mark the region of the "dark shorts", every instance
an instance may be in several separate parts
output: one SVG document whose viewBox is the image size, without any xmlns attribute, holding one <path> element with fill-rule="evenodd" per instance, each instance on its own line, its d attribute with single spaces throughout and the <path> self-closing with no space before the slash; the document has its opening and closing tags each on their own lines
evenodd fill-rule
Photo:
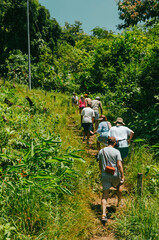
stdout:
<svg viewBox="0 0 159 240">
<path fill-rule="evenodd" d="M 127 147 L 122 148 L 116 147 L 116 149 L 118 149 L 120 151 L 122 159 L 126 158 L 128 155 L 129 148 Z"/>
<path fill-rule="evenodd" d="M 92 123 L 82 123 L 82 127 L 84 128 L 84 131 L 91 131 L 92 129 Z"/>
</svg>

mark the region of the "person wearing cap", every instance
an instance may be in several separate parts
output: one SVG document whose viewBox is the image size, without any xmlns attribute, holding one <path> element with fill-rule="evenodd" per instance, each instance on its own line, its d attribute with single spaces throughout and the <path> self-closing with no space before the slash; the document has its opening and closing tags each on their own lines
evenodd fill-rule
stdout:
<svg viewBox="0 0 159 240">
<path fill-rule="evenodd" d="M 118 206 L 121 200 L 122 192 L 120 187 L 124 182 L 124 173 L 122 164 L 122 160 L 120 152 L 116 149 L 114 148 L 116 144 L 116 138 L 114 137 L 108 137 L 108 146 L 100 150 L 97 157 L 97 160 L 99 160 L 99 166 L 101 173 L 101 178 L 103 190 L 102 201 L 101 199 L 102 211 L 102 216 L 101 220 L 104 222 L 108 221 L 107 220 L 106 211 L 107 204 L 107 200 L 109 195 L 109 191 L 110 187 L 117 187 L 117 191 L 118 201 L 117 206 Z M 115 169 L 114 175 L 110 175 L 112 174 L 106 172 L 105 169 L 108 161 Z"/>
<path fill-rule="evenodd" d="M 108 136 L 109 131 L 111 127 L 111 124 L 108 120 L 107 122 L 107 117 L 105 115 L 101 115 L 98 120 L 101 121 L 98 126 L 98 129 L 93 133 L 99 133 L 100 135 L 97 139 L 97 149 L 100 150 L 100 143 L 102 143 L 107 144 Z"/>
<path fill-rule="evenodd" d="M 129 148 L 128 149 L 128 144 L 130 144 L 132 139 L 134 135 L 134 132 L 132 130 L 125 126 L 125 123 L 124 123 L 122 118 L 118 117 L 116 121 L 113 123 L 117 124 L 111 128 L 109 132 L 108 136 L 112 136 L 116 138 L 117 143 L 116 148 L 120 151 L 122 159 L 126 158 L 127 157 Z"/>
<path fill-rule="evenodd" d="M 91 103 L 91 99 L 88 94 L 84 94 L 86 105 L 87 107 L 89 103 L 90 105 Z"/>
<path fill-rule="evenodd" d="M 78 105 L 78 96 L 76 96 L 75 92 L 73 92 L 72 97 L 72 107 Z"/>
<path fill-rule="evenodd" d="M 84 98 L 82 94 L 79 100 L 79 113 L 81 114 L 82 109 L 85 107 L 86 107 L 85 99 Z"/>
<path fill-rule="evenodd" d="M 102 104 L 100 100 L 100 97 L 97 96 L 96 99 L 91 101 L 91 106 L 95 113 L 95 130 L 97 130 L 98 126 L 99 112 L 99 108 L 101 112 L 101 116 L 103 113 Z"/>
<path fill-rule="evenodd" d="M 83 109 L 81 113 L 81 122 L 83 129 L 83 140 L 84 142 L 86 135 L 87 137 L 87 144 L 89 144 L 89 141 L 90 133 L 92 129 L 92 125 L 94 121 L 95 114 L 93 110 L 92 108 L 91 110 L 91 106 L 89 103 L 88 106 L 84 108 Z"/>
</svg>

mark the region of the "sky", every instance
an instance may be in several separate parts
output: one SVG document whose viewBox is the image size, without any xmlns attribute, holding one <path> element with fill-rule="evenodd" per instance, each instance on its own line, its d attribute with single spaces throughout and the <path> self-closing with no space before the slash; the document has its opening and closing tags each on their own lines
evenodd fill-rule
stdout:
<svg viewBox="0 0 159 240">
<path fill-rule="evenodd" d="M 65 22 L 67 22 L 71 24 L 74 24 L 76 20 L 81 22 L 82 24 L 82 29 L 83 29 L 85 33 L 90 34 L 92 29 L 98 26 L 98 27 L 103 28 L 107 30 L 111 30 L 115 33 L 120 32 L 118 31 L 116 26 L 122 21 L 119 19 L 119 16 L 117 4 L 114 0 L 38 0 L 41 5 L 46 7 L 49 11 L 52 18 L 55 18 L 62 28 L 64 26 Z"/>
</svg>

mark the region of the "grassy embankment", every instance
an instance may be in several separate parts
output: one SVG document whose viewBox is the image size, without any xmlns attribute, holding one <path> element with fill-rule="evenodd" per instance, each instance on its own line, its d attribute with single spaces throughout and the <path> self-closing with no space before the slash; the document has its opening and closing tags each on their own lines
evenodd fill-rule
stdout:
<svg viewBox="0 0 159 240">
<path fill-rule="evenodd" d="M 0 238 L 21 239 L 89 239 L 94 234 L 99 234 L 102 229 L 102 234 L 108 230 L 107 228 L 103 229 L 91 208 L 92 199 L 100 192 L 99 183 L 99 173 L 97 164 L 95 158 L 83 151 L 86 147 L 79 136 L 81 132 L 72 131 L 68 125 L 73 124 L 80 128 L 80 117 L 77 113 L 76 109 L 67 107 L 67 102 L 70 97 L 60 93 L 51 92 L 46 94 L 40 90 L 33 90 L 28 92 L 26 87 L 16 85 L 16 89 L 7 83 L 5 86 L 1 86 L 1 95 L 0 99 L 1 109 L 1 147 L 2 151 L 1 158 L 1 216 L 0 220 L 1 226 Z M 122 211 L 114 213 L 116 220 L 109 229 L 115 232 L 119 239 L 157 239 L 158 233 L 157 225 L 158 221 L 157 186 L 158 182 L 157 178 L 158 164 L 153 155 L 149 150 L 149 145 L 136 146 L 134 152 L 131 152 L 124 165 L 126 180 L 127 184 L 130 188 L 131 194 L 126 197 L 126 207 Z M 144 176 L 144 183 L 143 196 L 141 199 L 136 196 L 136 177 L 138 172 L 146 173 Z M 13 104 L 11 107 L 4 103 L 6 96 Z M 28 95 L 34 104 L 31 108 L 28 101 L 24 98 Z M 4 122 L 4 117 L 8 120 Z M 53 100 L 56 95 L 56 101 Z"/>
<path fill-rule="evenodd" d="M 39 239 L 88 239 L 96 227 L 96 222 L 93 221 L 93 214 L 89 205 L 89 202 L 92 194 L 93 174 L 97 166 L 95 160 L 89 157 L 85 151 L 79 151 L 84 149 L 82 142 L 67 125 L 72 124 L 71 116 L 75 114 L 76 109 L 67 107 L 68 96 L 58 93 L 46 93 L 40 90 L 33 90 L 28 92 L 26 87 L 16 85 L 15 89 L 10 84 L 6 83 L 5 87 L 1 85 L 1 97 L 0 101 L 1 107 L 1 146 L 2 150 L 1 159 L 1 190 L 2 194 L 1 199 L 1 217 L 0 221 L 2 227 L 1 236 L 12 236 L 11 239 L 36 239 L 39 235 Z M 67 160 L 73 159 L 71 163 L 67 162 L 67 166 L 65 166 L 65 162 L 53 163 L 57 165 L 52 166 L 47 162 L 50 156 L 66 159 L 64 155 L 72 152 L 76 150 L 73 154 L 81 156 L 83 159 L 73 158 L 71 154 Z M 34 104 L 31 108 L 25 97 L 28 95 Z M 75 124 L 79 126 L 79 114 L 75 115 Z M 50 143 L 46 141 L 52 138 L 56 142 L 61 141 L 61 143 Z M 10 106 L 4 102 L 6 98 L 14 104 Z M 55 184 L 47 182 L 49 177 L 54 179 Z M 45 189 L 45 180 L 50 186 L 46 185 L 46 192 Z M 63 169 L 67 170 L 64 176 Z M 71 191 L 72 195 L 66 194 Z M 44 174 L 48 170 L 48 175 Z M 42 180 L 38 182 L 41 176 Z M 56 101 L 53 100 L 55 95 Z M 43 158 L 46 163 L 42 162 Z M 44 155 L 48 155 L 47 159 Z M 36 168 L 37 164 L 40 168 Z M 41 138 L 45 139 L 42 142 Z M 85 159 L 85 164 L 82 160 Z M 55 173 L 52 177 L 52 172 Z"/>
</svg>

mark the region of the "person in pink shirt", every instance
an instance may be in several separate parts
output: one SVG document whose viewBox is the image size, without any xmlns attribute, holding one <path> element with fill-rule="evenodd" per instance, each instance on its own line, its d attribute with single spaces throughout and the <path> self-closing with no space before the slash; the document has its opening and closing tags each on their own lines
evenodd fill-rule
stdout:
<svg viewBox="0 0 159 240">
<path fill-rule="evenodd" d="M 84 98 L 82 94 L 79 100 L 79 113 L 81 114 L 82 109 L 86 107 L 86 103 Z"/>
</svg>

